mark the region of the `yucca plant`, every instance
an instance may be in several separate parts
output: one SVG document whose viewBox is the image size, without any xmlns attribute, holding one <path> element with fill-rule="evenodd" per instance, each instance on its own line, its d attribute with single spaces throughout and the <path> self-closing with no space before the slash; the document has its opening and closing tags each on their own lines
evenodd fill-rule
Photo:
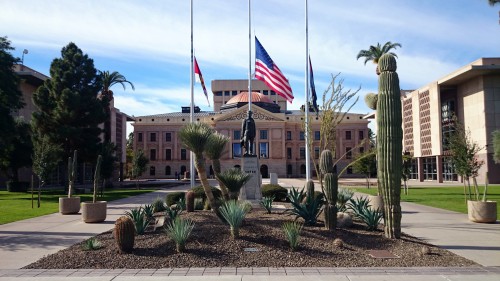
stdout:
<svg viewBox="0 0 500 281">
<path fill-rule="evenodd" d="M 125 214 L 131 218 L 134 223 L 135 228 L 138 235 L 142 235 L 144 234 L 146 229 L 149 225 L 151 220 L 147 219 L 147 218 L 145 213 L 141 206 L 140 208 L 136 209 L 131 209 L 130 211 L 126 211 Z"/>
<path fill-rule="evenodd" d="M 297 249 L 300 237 L 300 233 L 302 229 L 303 225 L 297 222 L 284 222 L 282 226 L 283 231 L 287 240 L 288 240 L 291 250 L 293 251 Z"/>
<path fill-rule="evenodd" d="M 337 206 L 338 212 L 344 212 L 347 210 L 347 206 L 346 205 L 353 196 L 355 192 L 350 189 L 346 188 L 339 188 L 337 198 Z"/>
<path fill-rule="evenodd" d="M 223 183 L 224 186 L 228 189 L 229 193 L 229 198 L 232 200 L 237 200 L 241 189 L 250 179 L 251 175 L 247 174 L 241 170 L 236 168 L 232 168 L 227 170 L 226 170 L 218 175 L 218 180 Z"/>
<path fill-rule="evenodd" d="M 260 205 L 264 207 L 268 214 L 270 214 L 272 210 L 272 204 L 275 198 L 274 194 L 273 196 L 269 197 L 263 197 L 260 202 Z"/>
<path fill-rule="evenodd" d="M 362 219 L 361 218 L 362 213 L 363 215 L 364 210 L 369 208 L 371 205 L 369 204 L 369 200 L 366 196 L 361 196 L 356 198 L 351 198 L 347 204 L 346 205 L 348 209 L 352 210 L 354 217 Z"/>
<path fill-rule="evenodd" d="M 95 237 L 94 237 L 87 239 L 82 246 L 82 249 L 86 251 L 95 250 L 100 249 L 102 246 L 101 242 Z"/>
<path fill-rule="evenodd" d="M 300 217 L 304 219 L 304 224 L 307 225 L 312 226 L 316 225 L 318 216 L 322 213 L 322 207 L 325 202 L 322 192 L 320 195 L 316 196 L 313 194 L 307 194 L 304 202 L 296 200 L 304 196 L 297 196 L 295 194 L 293 199 L 289 196 L 292 206 L 290 212 L 296 216 L 296 219 Z M 300 193 L 304 194 L 303 190 Z"/>
<path fill-rule="evenodd" d="M 177 217 L 176 219 L 168 223 L 165 227 L 166 233 L 176 244 L 176 250 L 179 254 L 185 250 L 185 245 L 194 227 L 194 222 L 189 219 L 184 219 Z"/>
<path fill-rule="evenodd" d="M 153 206 L 153 210 L 156 214 L 156 212 L 161 212 L 165 211 L 166 207 L 165 203 L 163 199 L 159 197 L 155 198 L 157 199 L 154 199 L 151 205 Z"/>
<path fill-rule="evenodd" d="M 220 214 L 230 226 L 231 235 L 233 239 L 239 238 L 239 230 L 242 223 L 247 213 L 244 205 L 239 202 L 235 200 L 231 200 L 225 202 L 220 209 Z"/>
<path fill-rule="evenodd" d="M 219 183 L 220 188 L 223 196 L 226 201 L 231 199 L 229 197 L 229 192 L 227 188 L 224 183 L 220 180 L 219 175 L 221 172 L 221 168 L 220 159 L 226 145 L 230 139 L 226 136 L 216 132 L 210 136 L 209 140 L 205 148 L 205 152 L 206 156 L 212 160 L 212 164 L 216 179 Z"/>
<path fill-rule="evenodd" d="M 172 221 L 174 220 L 182 213 L 182 209 L 178 207 L 175 208 L 167 207 L 165 211 L 166 212 L 166 216 Z"/>
<path fill-rule="evenodd" d="M 372 231 L 377 230 L 379 224 L 381 219 L 383 218 L 383 214 L 381 210 L 374 210 L 371 208 L 366 207 L 360 215 L 360 219 L 367 225 L 367 230 Z"/>
</svg>

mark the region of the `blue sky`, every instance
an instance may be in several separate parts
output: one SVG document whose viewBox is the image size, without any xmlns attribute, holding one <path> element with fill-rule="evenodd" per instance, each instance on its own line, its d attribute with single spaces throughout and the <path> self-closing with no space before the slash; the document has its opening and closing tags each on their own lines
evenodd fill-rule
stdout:
<svg viewBox="0 0 500 281">
<path fill-rule="evenodd" d="M 74 42 L 93 59 L 97 70 L 119 71 L 136 86 L 135 92 L 128 87 L 125 91 L 118 85 L 115 89 L 115 106 L 125 113 L 136 116 L 178 111 L 190 102 L 190 1 L 169 0 L 157 1 L 150 0 L 132 1 L 93 0 L 79 1 L 45 0 L 0 0 L 0 36 L 7 36 L 16 50 L 12 53 L 20 58 L 24 49 L 30 50 L 24 60 L 26 65 L 48 75 L 51 61 L 60 55 L 61 48 L 70 42 Z M 377 43 L 400 42 L 403 48 L 396 49 L 401 89 L 414 89 L 425 85 L 481 57 L 500 57 L 500 44 L 499 5 L 490 8 L 486 0 L 382 0 L 372 1 L 350 0 L 309 0 L 309 46 L 315 76 L 316 90 L 320 96 L 330 82 L 331 74 L 341 73 L 346 88 L 356 89 L 361 85 L 360 100 L 352 112 L 361 113 L 369 112 L 362 99 L 367 92 L 377 92 L 377 78 L 374 65 L 370 62 L 365 66 L 362 59 L 355 60 L 359 51 Z M 214 79 L 246 79 L 248 75 L 248 0 L 194 0 L 194 43 L 196 56 L 211 96 L 210 81 Z M 304 83 L 305 55 L 304 0 L 252 0 L 252 29 L 275 62 L 290 81 L 295 97 L 289 109 L 298 109 L 304 101 Z M 195 87 L 195 103 L 205 110 L 210 110 L 198 83 Z"/>
</svg>

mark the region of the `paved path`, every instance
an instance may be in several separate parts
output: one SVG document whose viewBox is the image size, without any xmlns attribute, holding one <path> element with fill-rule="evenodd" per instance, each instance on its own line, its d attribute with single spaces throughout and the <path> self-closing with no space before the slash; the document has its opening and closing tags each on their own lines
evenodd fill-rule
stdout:
<svg viewBox="0 0 500 281">
<path fill-rule="evenodd" d="M 116 201 L 109 203 L 107 220 L 103 223 L 95 224 L 86 224 L 81 221 L 80 215 L 66 215 L 54 214 L 3 225 L 0 225 L 0 281 L 7 280 L 131 280 L 199 280 L 201 275 L 203 280 L 274 280 L 287 281 L 304 280 L 303 274 L 318 280 L 424 280 L 428 281 L 441 280 L 500 280 L 500 224 L 477 224 L 469 222 L 466 215 L 408 203 L 402 203 L 403 215 L 402 227 L 404 232 L 420 238 L 484 265 L 484 267 L 438 268 L 431 267 L 415 268 L 200 268 L 152 269 L 142 270 L 138 269 L 114 270 L 107 269 L 51 270 L 24 270 L 18 269 L 37 260 L 42 257 L 55 252 L 112 228 L 115 220 L 126 210 L 151 201 L 158 196 L 164 197 L 167 192 L 186 189 L 188 186 L 180 186 L 174 189 L 162 190 Z M 296 179 L 280 179 L 280 185 L 302 187 L 305 181 Z"/>
</svg>

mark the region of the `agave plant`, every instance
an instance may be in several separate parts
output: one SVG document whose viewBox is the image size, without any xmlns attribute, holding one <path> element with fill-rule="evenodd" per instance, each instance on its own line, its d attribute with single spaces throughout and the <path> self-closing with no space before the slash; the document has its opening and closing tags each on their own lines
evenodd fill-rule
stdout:
<svg viewBox="0 0 500 281">
<path fill-rule="evenodd" d="M 82 249 L 86 251 L 95 250 L 100 249 L 102 246 L 101 242 L 95 237 L 94 237 L 87 239 L 82 246 Z"/>
<path fill-rule="evenodd" d="M 379 210 L 374 210 L 371 208 L 365 207 L 359 217 L 367 226 L 367 230 L 372 231 L 373 231 L 377 229 L 381 219 L 383 218 L 383 213 Z"/>
<path fill-rule="evenodd" d="M 144 216 L 145 214 L 146 218 L 146 219 L 150 221 L 153 220 L 154 216 L 154 209 L 153 205 L 147 204 L 143 207 Z"/>
<path fill-rule="evenodd" d="M 297 191 L 292 190 L 291 194 L 295 193 L 289 197 L 292 205 L 290 212 L 296 216 L 296 219 L 300 217 L 304 219 L 304 224 L 311 226 L 316 225 L 318 216 L 322 213 L 322 207 L 325 202 L 323 194 L 316 196 L 313 194 L 306 194 L 304 203 L 297 199 L 303 198 L 304 193 L 302 190 L 297 196 Z M 302 195 L 299 194 L 302 193 Z"/>
<path fill-rule="evenodd" d="M 351 189 L 345 188 L 339 188 L 337 198 L 337 210 L 340 212 L 345 212 L 347 209 L 346 203 L 353 197 L 354 193 Z"/>
<path fill-rule="evenodd" d="M 289 192 L 287 197 L 293 205 L 293 203 L 299 204 L 302 202 L 306 195 L 304 191 L 304 190 L 299 191 L 296 188 L 292 187 L 292 188 Z"/>
<path fill-rule="evenodd" d="M 239 238 L 239 230 L 242 223 L 247 213 L 243 204 L 235 200 L 231 200 L 225 202 L 220 209 L 220 214 L 230 226 L 231 235 L 233 239 Z"/>
<path fill-rule="evenodd" d="M 268 214 L 270 214 L 272 210 L 272 204 L 275 198 L 274 194 L 273 196 L 269 197 L 263 197 L 260 202 L 260 205 L 264 207 Z"/>
<path fill-rule="evenodd" d="M 240 190 L 250 179 L 251 175 L 247 174 L 239 169 L 233 168 L 224 171 L 218 175 L 218 178 L 229 191 L 229 196 L 231 200 L 237 200 Z"/>
<path fill-rule="evenodd" d="M 361 220 L 361 215 L 363 214 L 364 210 L 369 208 L 371 205 L 369 204 L 369 200 L 366 196 L 361 196 L 353 199 L 351 198 L 347 204 L 347 208 L 351 210 L 356 218 L 360 218 Z"/>
<path fill-rule="evenodd" d="M 166 212 L 166 216 L 172 221 L 176 219 L 182 212 L 182 208 L 178 207 L 174 208 L 170 207 L 167 207 L 165 211 Z"/>
<path fill-rule="evenodd" d="M 137 209 L 133 209 L 129 211 L 126 211 L 125 214 L 131 218 L 134 223 L 135 228 L 138 235 L 142 235 L 144 234 L 146 229 L 149 225 L 151 221 L 147 218 L 145 213 L 142 207 L 141 207 Z"/>
<path fill-rule="evenodd" d="M 292 250 L 293 252 L 298 246 L 300 235 L 303 225 L 297 222 L 284 222 L 282 226 L 283 231 L 287 239 Z"/>
<path fill-rule="evenodd" d="M 169 223 L 165 227 L 166 233 L 176 244 L 176 249 L 179 254 L 185 250 L 185 245 L 194 227 L 194 222 L 189 219 L 183 219 L 179 217 Z"/>
</svg>

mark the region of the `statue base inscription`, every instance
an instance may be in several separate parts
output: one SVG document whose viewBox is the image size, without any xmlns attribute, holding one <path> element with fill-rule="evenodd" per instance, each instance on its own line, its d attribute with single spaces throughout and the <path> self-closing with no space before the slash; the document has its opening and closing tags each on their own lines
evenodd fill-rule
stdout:
<svg viewBox="0 0 500 281">
<path fill-rule="evenodd" d="M 261 181 L 258 157 L 254 156 L 243 156 L 242 159 L 242 170 L 246 173 L 252 176 L 248 182 L 243 186 L 240 192 L 239 200 L 248 200 L 252 201 L 257 200 L 261 200 L 262 196 L 261 189 Z"/>
</svg>

